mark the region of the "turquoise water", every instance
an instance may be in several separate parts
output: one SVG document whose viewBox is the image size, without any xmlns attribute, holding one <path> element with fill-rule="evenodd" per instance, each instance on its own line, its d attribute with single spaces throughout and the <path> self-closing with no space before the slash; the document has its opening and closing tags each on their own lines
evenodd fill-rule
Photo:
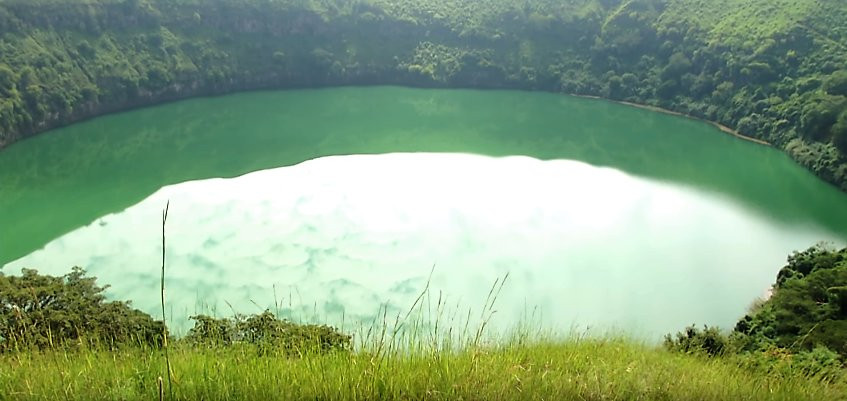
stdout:
<svg viewBox="0 0 847 401">
<path fill-rule="evenodd" d="M 651 336 L 696 322 L 729 326 L 756 297 L 763 295 L 789 252 L 826 240 L 842 246 L 847 238 L 847 196 L 812 176 L 776 150 L 732 138 L 703 123 L 605 102 L 541 93 L 502 91 L 431 90 L 381 87 L 247 93 L 180 102 L 100 118 L 34 137 L 0 153 L 0 210 L 11 211 L 0 215 L 0 262 L 7 273 L 31 266 L 57 275 L 79 264 L 111 285 L 110 296 L 130 299 L 147 312 L 155 312 L 161 208 L 171 200 L 169 296 L 175 321 L 205 309 L 230 314 L 226 301 L 243 313 L 273 306 L 287 314 L 325 319 L 368 320 L 382 304 L 399 311 L 411 304 L 431 273 L 433 288 L 464 308 L 479 308 L 494 280 L 510 273 L 499 302 L 498 320 L 507 325 L 535 312 L 548 325 L 560 328 L 619 328 Z"/>
</svg>

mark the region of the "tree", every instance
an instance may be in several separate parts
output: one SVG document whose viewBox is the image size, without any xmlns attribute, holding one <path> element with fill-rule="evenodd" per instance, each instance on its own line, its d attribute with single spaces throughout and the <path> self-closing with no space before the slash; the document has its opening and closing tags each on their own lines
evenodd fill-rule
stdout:
<svg viewBox="0 0 847 401">
<path fill-rule="evenodd" d="M 77 49 L 80 55 L 85 58 L 90 59 L 94 58 L 96 54 L 96 49 L 92 46 L 91 46 L 89 42 L 85 40 L 83 40 L 77 45 Z"/>
<path fill-rule="evenodd" d="M 836 96 L 847 96 L 847 70 L 840 70 L 831 74 L 828 79 L 824 83 L 823 88 L 828 94 Z"/>
<path fill-rule="evenodd" d="M 843 153 L 847 154 L 847 109 L 845 109 L 839 116 L 836 122 L 832 128 L 833 143 Z"/>
<path fill-rule="evenodd" d="M 0 63 L 0 93 L 8 95 L 11 90 L 15 87 L 15 83 L 16 79 L 14 71 L 5 64 Z"/>
<path fill-rule="evenodd" d="M 202 344 L 212 346 L 227 346 L 238 340 L 234 322 L 230 319 L 219 319 L 204 315 L 197 315 L 189 318 L 195 321 L 194 327 L 190 329 L 185 339 L 190 343 L 196 344 Z"/>
<path fill-rule="evenodd" d="M 97 286 L 95 277 L 88 277 L 83 269 L 75 266 L 71 272 L 63 276 L 40 275 L 36 270 L 24 269 L 21 276 L 8 276 L 0 274 L 0 340 L 0 351 L 7 351 L 22 347 L 57 347 L 71 342 L 88 341 L 108 345 L 126 343 L 156 345 L 161 341 L 162 323 L 154 320 L 149 315 L 131 308 L 128 302 L 113 301 L 107 303 L 103 293 L 107 287 Z"/>
<path fill-rule="evenodd" d="M 723 354 L 728 348 L 728 340 L 721 332 L 719 328 L 706 326 L 701 330 L 692 325 L 679 332 L 674 336 L 667 334 L 664 339 L 663 345 L 667 350 L 688 353 L 704 353 L 710 356 L 718 356 Z"/>
<path fill-rule="evenodd" d="M 847 285 L 847 248 L 835 252 L 822 246 L 817 246 L 791 255 L 786 266 L 781 269 L 771 297 L 737 324 L 735 331 L 750 338 L 749 343 L 753 345 L 767 343 L 796 351 L 810 351 L 819 346 L 824 346 L 847 358 L 847 309 L 844 298 Z"/>
<path fill-rule="evenodd" d="M 679 89 L 679 84 L 677 80 L 670 79 L 663 82 L 661 84 L 656 90 L 656 95 L 660 98 L 665 99 L 669 99 L 675 96 Z"/>
<path fill-rule="evenodd" d="M 830 134 L 830 130 L 837 120 L 839 111 L 841 110 L 845 102 L 845 98 L 826 95 L 820 95 L 811 99 L 804 105 L 800 121 L 800 126 L 802 134 L 807 137 L 819 141 L 826 140 Z"/>
<path fill-rule="evenodd" d="M 289 355 L 298 355 L 308 352 L 325 352 L 350 350 L 352 337 L 330 326 L 322 325 L 297 324 L 274 316 L 271 312 L 266 310 L 262 313 L 248 316 L 237 315 L 233 318 L 215 318 L 204 315 L 192 316 L 195 324 L 186 337 L 186 341 L 195 345 L 218 346 L 230 346 L 238 343 L 255 346 L 260 354 L 279 352 Z"/>
<path fill-rule="evenodd" d="M 622 78 L 616 75 L 612 75 L 608 80 L 608 95 L 610 98 L 617 99 L 621 97 L 622 91 L 623 82 Z"/>
<path fill-rule="evenodd" d="M 757 62 L 752 62 L 746 67 L 742 69 L 742 74 L 749 78 L 753 82 L 757 84 L 763 84 L 778 79 L 779 74 L 772 69 L 771 66 L 765 63 Z"/>
<path fill-rule="evenodd" d="M 687 72 L 692 68 L 692 63 L 682 52 L 676 52 L 669 58 L 669 62 L 662 71 L 661 78 L 664 80 L 677 79 Z"/>
</svg>

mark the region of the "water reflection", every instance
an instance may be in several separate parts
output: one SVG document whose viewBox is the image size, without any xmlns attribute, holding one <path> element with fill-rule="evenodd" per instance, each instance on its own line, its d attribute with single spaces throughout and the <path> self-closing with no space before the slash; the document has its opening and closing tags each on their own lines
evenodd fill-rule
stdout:
<svg viewBox="0 0 847 401">
<path fill-rule="evenodd" d="M 561 329 L 594 327 L 602 330 L 616 328 L 651 339 L 694 322 L 729 326 L 756 297 L 765 293 L 787 253 L 824 239 L 843 242 L 846 238 L 817 225 L 789 227 L 725 196 L 572 161 L 542 161 L 526 157 L 495 158 L 463 154 L 412 154 L 325 157 L 295 166 L 256 172 L 232 179 L 209 179 L 165 187 L 127 210 L 105 216 L 49 243 L 44 249 L 7 265 L 6 272 L 32 266 L 53 274 L 65 273 L 72 264 L 83 266 L 107 284 L 113 297 L 131 299 L 137 307 L 156 314 L 160 245 L 160 212 L 168 199 L 171 204 L 168 231 L 168 303 L 178 326 L 185 328 L 184 318 L 199 311 L 230 315 L 230 306 L 240 312 L 255 312 L 281 304 L 283 315 L 350 323 L 371 319 L 383 303 L 393 314 L 411 305 L 435 265 L 431 282 L 432 292 L 448 298 L 451 303 L 478 311 L 495 279 L 511 274 L 498 302 L 496 323 L 509 327 L 530 309 L 538 307 L 544 324 Z"/>
<path fill-rule="evenodd" d="M 430 90 L 382 87 L 248 93 L 174 103 L 91 120 L 23 141 L 0 153 L 0 265 L 33 252 L 56 237 L 135 204 L 166 185 L 215 177 L 233 177 L 256 170 L 291 165 L 320 156 L 396 152 L 464 152 L 496 156 L 525 155 L 543 159 L 573 159 L 599 166 L 609 166 L 639 176 L 694 187 L 743 203 L 752 211 L 791 225 L 816 224 L 847 236 L 847 196 L 810 175 L 776 150 L 750 144 L 730 137 L 705 124 L 605 102 L 549 94 L 508 91 Z"/>
</svg>

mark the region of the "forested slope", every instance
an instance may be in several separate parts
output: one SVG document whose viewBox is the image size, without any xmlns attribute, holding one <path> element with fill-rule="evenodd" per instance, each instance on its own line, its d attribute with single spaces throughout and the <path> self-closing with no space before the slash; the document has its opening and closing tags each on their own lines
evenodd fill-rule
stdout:
<svg viewBox="0 0 847 401">
<path fill-rule="evenodd" d="M 0 0 L 0 148 L 37 132 L 98 114 L 172 99 L 249 89 L 354 84 L 394 84 L 429 86 L 531 89 L 599 96 L 657 106 L 718 122 L 785 149 L 791 156 L 823 178 L 847 190 L 847 3 L 839 0 L 457 0 Z"/>
</svg>

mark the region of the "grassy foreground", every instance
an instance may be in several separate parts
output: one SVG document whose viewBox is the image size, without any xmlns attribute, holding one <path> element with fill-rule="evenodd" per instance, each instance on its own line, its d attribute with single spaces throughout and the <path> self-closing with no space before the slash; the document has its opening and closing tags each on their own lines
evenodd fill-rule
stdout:
<svg viewBox="0 0 847 401">
<path fill-rule="evenodd" d="M 620 339 L 574 339 L 528 343 L 513 341 L 498 345 L 452 350 L 438 346 L 416 346 L 402 350 L 388 350 L 369 346 L 362 350 L 296 357 L 258 355 L 255 348 L 172 348 L 170 355 L 174 373 L 173 395 L 169 397 L 165 380 L 164 398 L 184 400 L 317 400 L 408 400 L 431 399 L 493 400 L 514 399 L 555 400 L 847 400 L 847 385 L 798 376 L 790 377 L 758 373 L 740 368 L 730 360 L 721 358 L 712 359 L 670 352 Z M 159 398 L 158 378 L 164 375 L 164 358 L 160 350 L 130 348 L 118 351 L 79 350 L 13 353 L 0 356 L 0 400 L 154 400 Z"/>
</svg>

